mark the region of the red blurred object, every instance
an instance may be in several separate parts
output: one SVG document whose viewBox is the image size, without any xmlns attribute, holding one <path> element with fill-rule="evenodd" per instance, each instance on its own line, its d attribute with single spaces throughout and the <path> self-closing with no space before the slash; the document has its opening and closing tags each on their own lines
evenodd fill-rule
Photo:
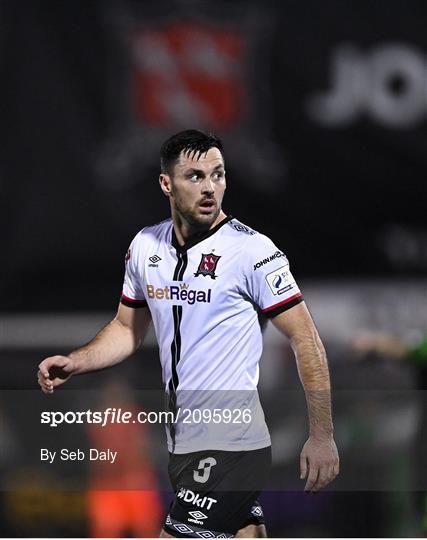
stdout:
<svg viewBox="0 0 427 540">
<path fill-rule="evenodd" d="M 243 68 L 244 44 L 242 37 L 220 28 L 205 27 L 193 24 L 176 23 L 162 29 L 140 30 L 132 35 L 131 43 L 134 62 L 134 85 L 135 111 L 138 119 L 154 127 L 166 124 L 208 124 L 216 129 L 234 128 L 241 118 L 245 108 L 246 94 L 243 78 Z"/>
<path fill-rule="evenodd" d="M 131 423 L 108 423 L 104 426 L 97 424 L 88 424 L 88 435 L 91 447 L 103 450 L 110 449 L 118 453 L 114 464 L 107 461 L 91 461 L 89 487 L 87 498 L 91 537 L 108 537 L 112 538 L 132 536 L 137 537 L 157 537 L 160 531 L 163 514 L 163 509 L 158 489 L 156 475 L 149 453 L 149 429 L 145 424 L 129 422 Z M 100 404 L 100 410 L 113 406 L 129 412 L 136 418 L 139 410 L 135 402 L 129 395 L 129 387 L 125 381 L 119 379 L 111 381 L 104 387 Z"/>
</svg>

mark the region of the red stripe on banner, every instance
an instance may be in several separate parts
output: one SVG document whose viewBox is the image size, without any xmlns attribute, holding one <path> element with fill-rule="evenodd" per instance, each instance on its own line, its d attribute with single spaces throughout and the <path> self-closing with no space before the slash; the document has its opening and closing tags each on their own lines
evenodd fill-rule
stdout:
<svg viewBox="0 0 427 540">
<path fill-rule="evenodd" d="M 263 313 L 270 311 L 295 299 L 303 295 L 301 294 L 303 293 L 299 292 L 289 298 L 262 310 Z"/>
<path fill-rule="evenodd" d="M 148 303 L 144 300 L 136 300 L 128 297 L 124 294 L 122 292 L 121 297 L 127 301 L 134 303 L 144 304 Z"/>
</svg>

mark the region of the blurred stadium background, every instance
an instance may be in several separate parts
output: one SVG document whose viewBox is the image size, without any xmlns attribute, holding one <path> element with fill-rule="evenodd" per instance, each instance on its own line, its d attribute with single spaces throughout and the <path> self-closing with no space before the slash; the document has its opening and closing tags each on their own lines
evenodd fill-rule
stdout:
<svg viewBox="0 0 427 540">
<path fill-rule="evenodd" d="M 163 430 L 158 427 L 109 436 L 118 441 L 141 441 L 140 463 L 122 475 L 144 476 L 150 520 L 142 525 L 134 515 L 122 516 L 117 506 L 139 504 L 138 496 L 131 502 L 96 500 L 105 472 L 76 464 L 42 467 L 38 456 L 41 440 L 52 445 L 86 448 L 99 436 L 80 426 L 51 430 L 39 424 L 39 409 L 76 409 L 114 397 L 133 407 L 149 409 L 160 394 L 161 382 L 155 341 L 151 336 L 144 350 L 112 371 L 75 379 L 49 401 L 36 390 L 36 365 L 47 355 L 66 352 L 92 337 L 114 314 L 121 289 L 124 253 L 137 230 L 168 215 L 168 207 L 157 185 L 159 144 L 170 134 L 190 126 L 215 131 L 224 139 L 228 181 L 225 211 L 270 236 L 286 253 L 327 346 L 333 382 L 336 437 L 342 460 L 342 474 L 330 489 L 312 498 L 303 494 L 298 475 L 298 455 L 306 433 L 304 399 L 289 348 L 271 328 L 267 329 L 260 390 L 273 439 L 274 472 L 262 500 L 271 536 L 427 536 L 426 480 L 427 354 L 421 343 L 427 332 L 427 125 L 427 4 L 420 0 L 196 1 L 1 1 L 0 6 L 0 98 L 2 117 L 0 156 L 0 221 L 3 232 L 0 322 L 1 379 L 0 412 L 0 535 L 5 536 L 86 536 L 100 532 L 96 525 L 115 515 L 123 535 L 153 534 L 170 499 Z M 396 341 L 396 348 L 376 347 L 377 338 Z"/>
</svg>

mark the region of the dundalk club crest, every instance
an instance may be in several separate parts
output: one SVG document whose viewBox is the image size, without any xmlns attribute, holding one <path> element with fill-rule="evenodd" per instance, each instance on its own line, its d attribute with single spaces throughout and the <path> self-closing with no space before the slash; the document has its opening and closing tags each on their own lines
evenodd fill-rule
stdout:
<svg viewBox="0 0 427 540">
<path fill-rule="evenodd" d="M 217 266 L 218 262 L 221 257 L 212 253 L 208 254 L 203 254 L 197 270 L 194 275 L 196 277 L 200 275 L 209 276 L 213 279 L 217 277 L 215 274 L 215 270 Z"/>
</svg>

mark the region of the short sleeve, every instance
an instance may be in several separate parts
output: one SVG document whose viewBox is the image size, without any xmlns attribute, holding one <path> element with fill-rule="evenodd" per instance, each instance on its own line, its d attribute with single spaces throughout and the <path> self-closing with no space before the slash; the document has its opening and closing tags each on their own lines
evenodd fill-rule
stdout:
<svg viewBox="0 0 427 540">
<path fill-rule="evenodd" d="M 129 307 L 135 308 L 146 307 L 147 305 L 143 291 L 142 284 L 142 269 L 143 267 L 141 263 L 140 242 L 137 235 L 132 242 L 125 256 L 125 274 L 121 297 L 121 303 Z"/>
<path fill-rule="evenodd" d="M 303 301 L 303 297 L 297 284 L 291 273 L 289 262 L 284 253 L 267 237 L 261 234 L 257 234 L 250 237 L 246 243 L 242 255 L 243 271 L 245 278 L 245 292 L 267 318 L 272 318 Z"/>
</svg>

